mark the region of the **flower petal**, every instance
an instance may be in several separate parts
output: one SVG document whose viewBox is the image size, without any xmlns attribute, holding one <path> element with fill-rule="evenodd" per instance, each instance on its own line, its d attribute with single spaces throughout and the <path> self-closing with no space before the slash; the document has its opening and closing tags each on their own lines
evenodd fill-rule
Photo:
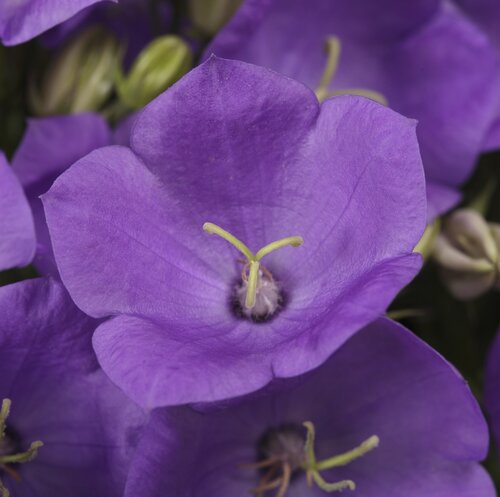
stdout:
<svg viewBox="0 0 500 497">
<path fill-rule="evenodd" d="M 5 0 L 0 7 L 0 38 L 5 45 L 15 45 L 29 40 L 58 24 L 68 19 L 83 9 L 102 0 Z M 107 0 L 116 2 L 119 0 Z"/>
<path fill-rule="evenodd" d="M 38 196 L 46 193 L 56 178 L 73 163 L 94 149 L 107 145 L 111 143 L 111 133 L 105 121 L 98 114 L 88 114 L 32 119 L 28 120 L 28 127 L 22 141 L 17 150 L 12 162 L 13 169 L 25 189 L 34 217 L 37 240 L 37 251 L 34 262 L 37 269 L 44 274 L 49 274 L 55 277 L 58 275 L 42 204 Z"/>
<path fill-rule="evenodd" d="M 26 265 L 30 263 L 34 255 L 35 249 L 35 233 L 31 211 L 23 190 L 11 168 L 7 163 L 4 155 L 0 151 L 0 270 L 8 269 L 13 267 Z"/>
</svg>

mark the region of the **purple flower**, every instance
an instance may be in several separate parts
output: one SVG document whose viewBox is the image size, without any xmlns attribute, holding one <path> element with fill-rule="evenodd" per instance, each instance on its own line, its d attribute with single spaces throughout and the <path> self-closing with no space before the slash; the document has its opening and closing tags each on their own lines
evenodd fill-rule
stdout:
<svg viewBox="0 0 500 497">
<path fill-rule="evenodd" d="M 93 150 L 112 143 L 111 133 L 105 121 L 98 114 L 88 114 L 32 119 L 28 122 L 27 130 L 17 150 L 12 162 L 13 169 L 25 190 L 33 213 L 36 228 L 37 248 L 34 263 L 40 272 L 54 276 L 58 275 L 54 259 L 44 212 L 39 196 L 47 192 L 55 179 L 73 163 Z"/>
<path fill-rule="evenodd" d="M 103 0 L 2 0 L 0 7 L 0 39 L 4 45 L 15 45 L 29 40 L 58 24 L 68 19 L 83 9 Z M 116 0 L 106 0 L 109 1 L 118 1 Z"/>
<path fill-rule="evenodd" d="M 264 391 L 230 403 L 223 409 L 211 408 L 198 412 L 186 407 L 165 408 L 154 412 L 137 449 L 128 478 L 125 496 L 227 497 L 250 495 L 250 490 L 269 488 L 268 492 L 255 490 L 255 496 L 302 497 L 328 495 L 323 489 L 356 489 L 351 495 L 367 497 L 473 497 L 492 497 L 496 495 L 490 477 L 477 462 L 486 456 L 488 445 L 488 430 L 478 405 L 465 383 L 455 370 L 431 349 L 400 326 L 387 320 L 378 320 L 352 338 L 318 369 L 296 379 L 275 381 Z M 306 433 L 315 430 L 315 440 L 307 442 Z"/>
<path fill-rule="evenodd" d="M 78 310 L 71 301 L 62 286 L 49 279 L 35 279 L 0 288 L 0 313 L 2 317 L 0 325 L 0 428 L 7 428 L 0 440 L 0 484 L 9 489 L 12 497 L 53 497 L 57 495 L 72 497 L 110 497 L 122 495 L 132 449 L 143 421 L 143 414 L 110 382 L 97 365 L 90 341 L 96 323 Z M 23 464 L 11 464 L 16 460 Z"/>
<path fill-rule="evenodd" d="M 14 267 L 27 265 L 31 262 L 35 251 L 35 236 L 32 213 L 22 188 L 7 162 L 4 155 L 0 151 L 0 271 Z"/>
<path fill-rule="evenodd" d="M 500 332 L 497 332 L 497 336 L 492 346 L 487 359 L 485 377 L 485 381 L 484 402 L 486 411 L 488 415 L 492 431 L 493 438 L 498 452 L 500 448 Z"/>
<path fill-rule="evenodd" d="M 500 22 L 500 3 L 496 0 L 455 0 L 455 3 L 459 5 L 463 12 L 469 16 L 477 25 L 481 29 L 487 34 L 497 51 L 497 56 L 500 56 L 500 32 L 499 28 Z M 485 142 L 485 150 L 495 150 L 500 148 L 500 91 L 497 86 L 498 99 L 497 114 L 497 118 Z"/>
<path fill-rule="evenodd" d="M 316 90 L 320 98 L 342 92 L 359 93 L 384 102 L 397 111 L 420 122 L 417 131 L 428 183 L 429 217 L 433 217 L 455 204 L 459 198 L 457 187 L 468 178 L 480 153 L 495 118 L 500 86 L 498 65 L 494 50 L 484 35 L 463 16 L 445 2 L 434 0 L 417 0 L 412 2 L 359 0 L 316 0 L 309 2 L 298 0 L 247 0 L 233 19 L 205 52 L 264 65 L 299 80 Z"/>
<path fill-rule="evenodd" d="M 414 122 L 368 99 L 350 96 L 335 98 L 319 106 L 314 94 L 301 84 L 263 68 L 239 62 L 213 58 L 190 73 L 144 109 L 132 129 L 131 148 L 115 146 L 94 151 L 61 175 L 43 199 L 48 225 L 61 278 L 79 307 L 93 317 L 115 316 L 97 329 L 93 343 L 101 364 L 110 377 L 135 400 L 148 407 L 228 398 L 258 389 L 273 378 L 294 376 L 318 366 L 353 333 L 382 313 L 397 292 L 412 279 L 420 266 L 420 255 L 411 253 L 425 226 L 425 192 Z M 201 228 L 229 239 L 232 234 L 238 241 L 211 236 Z"/>
</svg>

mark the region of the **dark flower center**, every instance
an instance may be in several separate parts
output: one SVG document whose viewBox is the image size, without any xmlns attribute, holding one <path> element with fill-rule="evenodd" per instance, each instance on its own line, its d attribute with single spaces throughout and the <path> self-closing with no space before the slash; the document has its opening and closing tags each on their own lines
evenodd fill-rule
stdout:
<svg viewBox="0 0 500 497">
<path fill-rule="evenodd" d="M 250 319 L 255 322 L 261 322 L 269 320 L 281 308 L 283 301 L 282 290 L 270 272 L 260 263 L 263 257 L 276 250 L 287 246 L 298 247 L 303 244 L 303 239 L 298 236 L 287 237 L 268 244 L 254 254 L 243 242 L 213 223 L 205 223 L 203 229 L 210 234 L 216 234 L 230 243 L 246 257 L 245 265 L 241 275 L 241 281 L 236 286 L 231 296 L 233 307 L 237 315 Z"/>
<path fill-rule="evenodd" d="M 259 479 L 258 486 L 251 491 L 258 497 L 264 497 L 275 491 L 275 497 L 284 497 L 288 490 L 293 479 L 304 472 L 309 486 L 315 485 L 327 492 L 341 491 L 345 489 L 355 490 L 356 486 L 352 480 L 346 480 L 330 483 L 324 480 L 320 472 L 329 469 L 346 465 L 370 452 L 379 445 L 379 440 L 377 436 L 370 437 L 357 447 L 342 454 L 317 461 L 314 447 L 315 439 L 315 428 L 313 423 L 306 421 L 302 426 L 292 423 L 286 423 L 267 430 L 260 438 L 257 443 L 257 463 L 243 465 L 247 468 L 257 470 Z"/>
</svg>

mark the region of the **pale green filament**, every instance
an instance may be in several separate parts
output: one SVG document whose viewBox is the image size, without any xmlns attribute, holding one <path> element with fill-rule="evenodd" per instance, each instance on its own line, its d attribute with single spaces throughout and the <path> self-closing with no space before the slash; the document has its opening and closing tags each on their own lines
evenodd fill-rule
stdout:
<svg viewBox="0 0 500 497">
<path fill-rule="evenodd" d="M 37 456 L 38 450 L 44 444 L 40 441 L 36 441 L 31 443 L 30 447 L 25 452 L 3 455 L 0 454 L 0 468 L 9 473 L 18 478 L 17 472 L 11 469 L 6 465 L 11 464 L 16 464 L 29 462 Z M 10 399 L 3 399 L 0 411 L 0 445 L 5 434 L 6 425 L 6 421 L 10 413 L 11 401 Z M 10 493 L 0 480 L 0 493 L 1 497 L 9 497 Z"/>
<path fill-rule="evenodd" d="M 227 231 L 212 223 L 206 222 L 203 226 L 203 230 L 210 234 L 215 234 L 226 240 L 236 248 L 247 258 L 249 265 L 249 271 L 247 285 L 247 290 L 245 302 L 245 307 L 252 309 L 255 305 L 255 300 L 259 281 L 260 263 L 263 257 L 276 250 L 287 246 L 298 247 L 302 245 L 303 241 L 302 237 L 298 236 L 287 237 L 270 243 L 259 250 L 255 254 L 242 242 Z"/>
<path fill-rule="evenodd" d="M 344 480 L 332 483 L 326 482 L 321 476 L 320 471 L 347 465 L 351 462 L 363 456 L 377 447 L 380 441 L 378 436 L 374 435 L 369 438 L 356 448 L 339 455 L 333 456 L 325 460 L 317 461 L 314 449 L 315 437 L 315 428 L 313 422 L 307 421 L 303 423 L 307 431 L 305 450 L 305 462 L 303 468 L 307 474 L 307 479 L 310 485 L 314 482 L 323 490 L 328 492 L 339 491 L 348 488 L 353 490 L 357 487 L 352 480 Z"/>
<path fill-rule="evenodd" d="M 341 51 L 341 43 L 338 37 L 332 36 L 327 38 L 325 46 L 327 54 L 327 59 L 324 71 L 318 86 L 315 92 L 319 101 L 322 102 L 328 98 L 334 96 L 349 94 L 363 96 L 375 101 L 383 105 L 387 106 L 388 102 L 385 96 L 374 90 L 359 88 L 350 88 L 331 91 L 329 88 L 336 75 L 339 63 Z"/>
</svg>

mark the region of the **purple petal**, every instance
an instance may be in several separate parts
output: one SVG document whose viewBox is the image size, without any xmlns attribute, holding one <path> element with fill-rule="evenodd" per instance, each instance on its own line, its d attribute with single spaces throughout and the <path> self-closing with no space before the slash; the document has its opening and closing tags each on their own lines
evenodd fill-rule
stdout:
<svg viewBox="0 0 500 497">
<path fill-rule="evenodd" d="M 38 197 L 49 189 L 55 179 L 73 163 L 93 150 L 111 143 L 111 133 L 105 121 L 98 114 L 85 114 L 34 119 L 29 120 L 27 130 L 17 150 L 12 162 L 13 169 L 25 189 L 34 217 L 37 240 L 37 251 L 34 263 L 38 270 L 44 274 L 49 274 L 55 277 L 58 275 L 42 204 Z"/>
<path fill-rule="evenodd" d="M 102 0 L 3 0 L 0 10 L 0 38 L 5 45 L 15 45 L 29 40 L 58 24 L 68 19 L 83 9 Z M 116 2 L 119 0 L 107 0 Z"/>
<path fill-rule="evenodd" d="M 183 244 L 182 230 L 177 241 L 175 219 L 163 187 L 158 180 L 128 148 L 116 146 L 98 149 L 80 160 L 57 180 L 51 190 L 42 197 L 61 277 L 77 304 L 89 314 L 96 317 L 125 313 L 175 317 L 181 320 L 201 318 L 207 319 L 221 307 L 227 309 L 223 281 L 194 248 Z M 205 241 L 201 227 L 196 242 Z M 88 261 L 82 265 L 82 256 Z"/>
<path fill-rule="evenodd" d="M 4 155 L 0 151 L 0 271 L 18 266 L 24 266 L 30 263 L 34 255 L 35 249 L 35 233 L 31 211 L 23 190 L 11 168 L 7 163 Z"/>
<path fill-rule="evenodd" d="M 198 325 L 194 330 L 188 325 L 159 324 L 138 317 L 120 316 L 106 322 L 97 329 L 94 338 L 94 347 L 102 367 L 114 382 L 139 404 L 148 408 L 225 399 L 253 391 L 265 385 L 275 377 L 290 377 L 317 367 L 354 332 L 383 312 L 399 289 L 410 281 L 420 266 L 420 256 L 415 255 L 385 262 L 358 280 L 336 300 L 328 314 L 318 319 L 318 308 L 313 306 L 287 310 L 270 323 L 256 328 L 252 323 L 230 319 L 209 325 Z"/>
</svg>

